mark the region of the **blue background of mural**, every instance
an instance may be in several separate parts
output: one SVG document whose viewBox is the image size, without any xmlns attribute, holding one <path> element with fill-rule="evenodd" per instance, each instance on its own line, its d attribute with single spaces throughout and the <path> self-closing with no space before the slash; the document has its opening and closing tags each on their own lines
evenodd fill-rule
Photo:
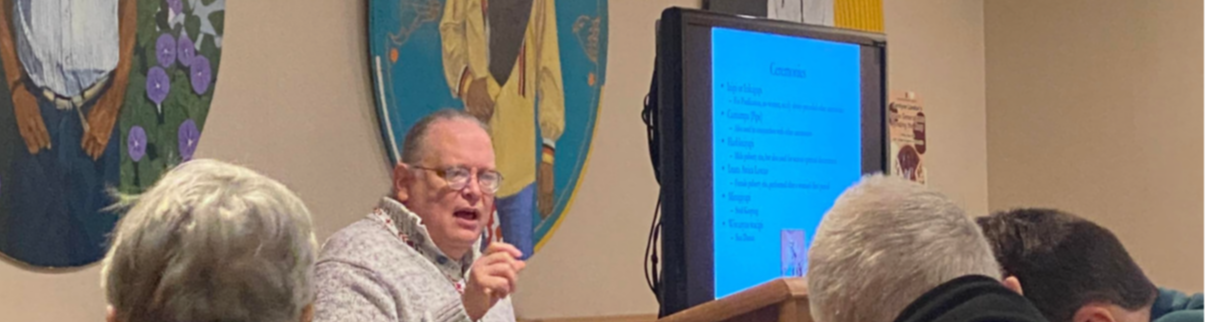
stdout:
<svg viewBox="0 0 1205 322">
<path fill-rule="evenodd" d="M 392 163 L 396 162 L 394 146 L 400 147 L 407 129 L 422 116 L 441 108 L 463 108 L 462 102 L 452 96 L 446 84 L 442 67 L 441 44 L 438 25 L 444 6 L 443 1 L 429 0 L 374 0 L 370 2 L 369 25 L 369 48 L 375 98 L 384 141 Z M 602 89 L 605 83 L 607 45 L 607 0 L 591 1 L 556 1 L 557 23 L 565 101 L 565 131 L 557 143 L 554 183 L 556 205 L 551 216 L 543 221 L 533 212 L 535 230 L 534 237 L 537 246 L 550 237 L 556 222 L 562 219 L 584 167 L 594 130 Z M 586 54 L 584 42 L 588 34 L 587 27 L 574 32 L 574 24 L 583 16 L 599 19 L 597 64 Z M 409 35 L 401 46 L 395 46 L 389 39 L 389 34 L 400 33 Z M 389 50 L 396 47 L 399 55 L 395 63 L 390 63 Z M 589 84 L 590 74 L 596 75 L 594 85 Z M 538 142 L 533 142 L 533 153 L 538 153 Z"/>
</svg>

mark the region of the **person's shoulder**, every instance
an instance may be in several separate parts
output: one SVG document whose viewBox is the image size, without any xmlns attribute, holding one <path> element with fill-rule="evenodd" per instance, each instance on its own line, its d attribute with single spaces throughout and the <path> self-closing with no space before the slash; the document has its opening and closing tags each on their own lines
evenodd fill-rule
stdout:
<svg viewBox="0 0 1205 322">
<path fill-rule="evenodd" d="M 1152 305 L 1151 312 L 1152 321 L 1161 322 L 1202 321 L 1205 315 L 1202 310 L 1205 308 L 1205 300 L 1201 293 L 1191 294 L 1186 294 L 1175 290 L 1164 288 L 1159 288 L 1159 292 L 1155 301 Z"/>
<path fill-rule="evenodd" d="M 1193 309 L 1191 310 L 1184 310 L 1171 312 L 1151 321 L 1153 322 L 1199 322 L 1205 319 L 1205 313 L 1200 309 Z"/>
<path fill-rule="evenodd" d="M 392 236 L 388 229 L 378 222 L 368 218 L 363 218 L 337 231 L 329 237 L 322 247 L 324 251 L 332 247 L 338 247 L 349 243 L 366 242 L 378 242 L 387 238 L 396 238 L 396 236 Z"/>
<path fill-rule="evenodd" d="M 1039 322 L 1047 321 L 1036 307 L 1021 295 L 1005 287 L 997 279 L 978 275 L 967 275 L 946 282 L 928 291 L 913 301 L 896 317 L 895 322 L 938 322 L 983 321 Z"/>
<path fill-rule="evenodd" d="M 368 260 L 379 259 L 383 260 L 387 257 L 398 257 L 403 245 L 401 241 L 378 222 L 365 218 L 354 223 L 334 233 L 323 243 L 318 261 L 320 265 L 325 262 L 359 262 Z"/>
</svg>

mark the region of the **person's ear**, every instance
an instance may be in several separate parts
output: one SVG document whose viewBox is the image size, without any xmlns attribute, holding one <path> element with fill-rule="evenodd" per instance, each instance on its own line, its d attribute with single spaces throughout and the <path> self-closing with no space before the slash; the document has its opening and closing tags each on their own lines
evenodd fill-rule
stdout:
<svg viewBox="0 0 1205 322">
<path fill-rule="evenodd" d="M 1005 287 L 1021 295 L 1024 295 L 1022 287 L 1018 279 L 1014 276 L 1007 276 L 1001 281 L 1004 286 Z"/>
<path fill-rule="evenodd" d="M 115 308 L 111 305 L 108 305 L 107 308 L 106 318 L 106 322 L 118 322 L 117 320 Z"/>
<path fill-rule="evenodd" d="M 1115 318 L 1105 305 L 1096 303 L 1090 303 L 1083 306 L 1075 312 L 1072 322 L 1115 322 Z"/>
<path fill-rule="evenodd" d="M 303 308 L 301 316 L 301 321 L 299 322 L 312 322 L 313 318 L 313 304 L 311 303 Z"/>
<path fill-rule="evenodd" d="M 408 201 L 410 194 L 409 188 L 412 181 L 415 180 L 413 173 L 407 164 L 399 162 L 393 169 L 392 178 L 392 187 L 395 195 L 393 197 L 399 202 L 404 202 Z"/>
</svg>

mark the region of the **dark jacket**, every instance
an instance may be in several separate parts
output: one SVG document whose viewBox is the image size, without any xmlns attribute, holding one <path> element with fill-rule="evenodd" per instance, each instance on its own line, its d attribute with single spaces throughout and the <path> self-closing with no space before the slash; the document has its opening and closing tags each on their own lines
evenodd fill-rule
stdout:
<svg viewBox="0 0 1205 322">
<path fill-rule="evenodd" d="M 1151 320 L 1155 322 L 1201 322 L 1205 316 L 1202 311 L 1205 306 L 1205 301 L 1201 293 L 1192 294 L 1191 296 L 1171 289 L 1160 288 L 1158 296 L 1152 306 L 1151 313 Z"/>
<path fill-rule="evenodd" d="M 1040 312 L 1027 299 L 1002 285 L 1000 281 L 985 276 L 967 275 L 947 282 L 929 291 L 910 304 L 894 321 L 899 322 L 1047 322 Z"/>
</svg>

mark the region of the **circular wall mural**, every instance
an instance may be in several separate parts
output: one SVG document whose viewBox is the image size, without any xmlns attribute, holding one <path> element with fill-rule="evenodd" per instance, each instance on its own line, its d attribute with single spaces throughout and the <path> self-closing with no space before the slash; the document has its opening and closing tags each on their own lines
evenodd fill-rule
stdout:
<svg viewBox="0 0 1205 322">
<path fill-rule="evenodd" d="M 167 170 L 193 157 L 208 113 L 221 56 L 225 0 L 0 0 L 0 73 L 6 81 L 0 88 L 0 125 L 0 162 L 0 254 L 20 266 L 32 268 L 63 268 L 84 266 L 102 258 L 107 249 L 108 236 L 120 216 L 112 209 L 121 194 L 138 194 L 151 186 Z"/>
<path fill-rule="evenodd" d="M 496 210 L 485 238 L 512 243 L 529 256 L 540 249 L 566 215 L 587 160 L 605 80 L 607 32 L 607 1 L 502 0 L 371 0 L 369 10 L 369 51 L 378 113 L 387 150 L 393 163 L 398 162 L 406 130 L 418 119 L 441 108 L 459 108 L 489 124 L 499 171 L 505 179 L 496 196 Z"/>
</svg>

